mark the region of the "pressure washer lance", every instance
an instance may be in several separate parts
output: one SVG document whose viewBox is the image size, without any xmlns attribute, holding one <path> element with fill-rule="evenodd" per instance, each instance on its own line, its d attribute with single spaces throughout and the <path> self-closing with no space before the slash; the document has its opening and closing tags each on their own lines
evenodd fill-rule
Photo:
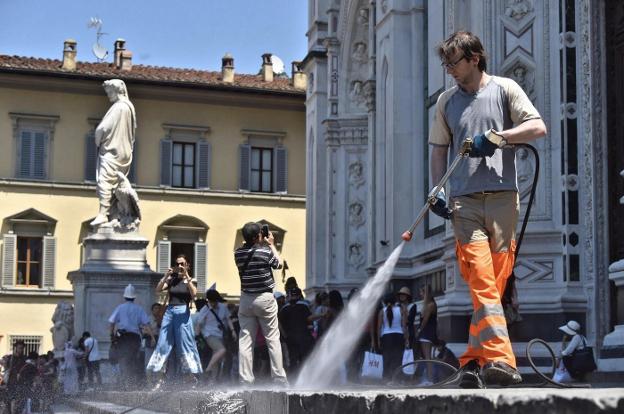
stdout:
<svg viewBox="0 0 624 414">
<path fill-rule="evenodd" d="M 440 181 L 429 194 L 427 201 L 420 211 L 415 221 L 410 228 L 402 234 L 402 239 L 407 242 L 412 239 L 413 233 L 428 211 L 431 205 L 435 204 L 437 200 L 437 195 L 444 186 L 461 161 L 463 159 L 467 157 L 471 149 L 473 141 L 472 137 L 466 137 L 462 143 L 461 149 L 452 163 Z"/>
</svg>

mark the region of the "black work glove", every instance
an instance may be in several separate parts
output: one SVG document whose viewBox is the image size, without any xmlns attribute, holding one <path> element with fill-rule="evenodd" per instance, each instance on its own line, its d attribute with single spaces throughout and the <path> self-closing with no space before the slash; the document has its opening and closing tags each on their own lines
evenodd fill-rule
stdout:
<svg viewBox="0 0 624 414">
<path fill-rule="evenodd" d="M 430 203 L 430 209 L 433 213 L 446 220 L 450 219 L 452 214 L 452 210 L 447 206 L 447 203 L 444 189 L 441 189 L 437 194 L 435 203 Z"/>
</svg>

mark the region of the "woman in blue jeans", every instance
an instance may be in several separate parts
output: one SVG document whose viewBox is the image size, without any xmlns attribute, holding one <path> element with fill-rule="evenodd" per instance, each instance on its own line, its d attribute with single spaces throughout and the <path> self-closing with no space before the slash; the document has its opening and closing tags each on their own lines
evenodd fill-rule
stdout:
<svg viewBox="0 0 624 414">
<path fill-rule="evenodd" d="M 170 268 L 159 282 L 156 289 L 158 293 L 168 291 L 168 303 L 163 318 L 157 345 L 147 366 L 148 373 L 162 373 L 165 364 L 174 346 L 176 347 L 176 354 L 180 359 L 179 363 L 183 373 L 187 374 L 187 378 L 194 386 L 197 382 L 195 375 L 203 372 L 195 340 L 195 336 L 190 314 L 189 305 L 196 295 L 196 288 L 188 272 L 189 266 L 185 255 L 179 255 L 176 259 L 176 268 Z M 162 374 L 153 389 L 161 388 L 163 381 Z"/>
</svg>

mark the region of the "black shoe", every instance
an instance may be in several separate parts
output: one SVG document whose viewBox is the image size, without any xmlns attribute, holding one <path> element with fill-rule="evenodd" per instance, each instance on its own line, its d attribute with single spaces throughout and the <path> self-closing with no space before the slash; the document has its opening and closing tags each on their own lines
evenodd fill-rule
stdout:
<svg viewBox="0 0 624 414">
<path fill-rule="evenodd" d="M 487 363 L 482 369 L 482 375 L 485 381 L 489 385 L 495 385 L 506 386 L 518 384 L 522 382 L 522 378 L 518 370 L 504 362 L 498 361 Z"/>
<path fill-rule="evenodd" d="M 483 381 L 480 374 L 480 368 L 477 360 L 475 359 L 470 361 L 459 369 L 458 373 L 460 377 L 459 387 L 466 389 L 481 389 L 485 388 Z"/>
</svg>

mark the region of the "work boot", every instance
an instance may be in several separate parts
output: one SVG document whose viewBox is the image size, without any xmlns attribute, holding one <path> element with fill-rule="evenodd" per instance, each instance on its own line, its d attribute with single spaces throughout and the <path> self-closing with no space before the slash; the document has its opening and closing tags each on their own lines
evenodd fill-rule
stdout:
<svg viewBox="0 0 624 414">
<path fill-rule="evenodd" d="M 514 385 L 522 382 L 522 378 L 518 370 L 512 367 L 506 363 L 501 361 L 495 361 L 493 362 L 488 362 L 482 369 L 482 375 L 485 381 L 489 385 L 496 385 L 505 386 Z"/>
<path fill-rule="evenodd" d="M 458 372 L 460 378 L 459 387 L 466 389 L 481 389 L 485 388 L 480 372 L 480 367 L 477 359 L 473 359 L 463 366 Z"/>
</svg>

